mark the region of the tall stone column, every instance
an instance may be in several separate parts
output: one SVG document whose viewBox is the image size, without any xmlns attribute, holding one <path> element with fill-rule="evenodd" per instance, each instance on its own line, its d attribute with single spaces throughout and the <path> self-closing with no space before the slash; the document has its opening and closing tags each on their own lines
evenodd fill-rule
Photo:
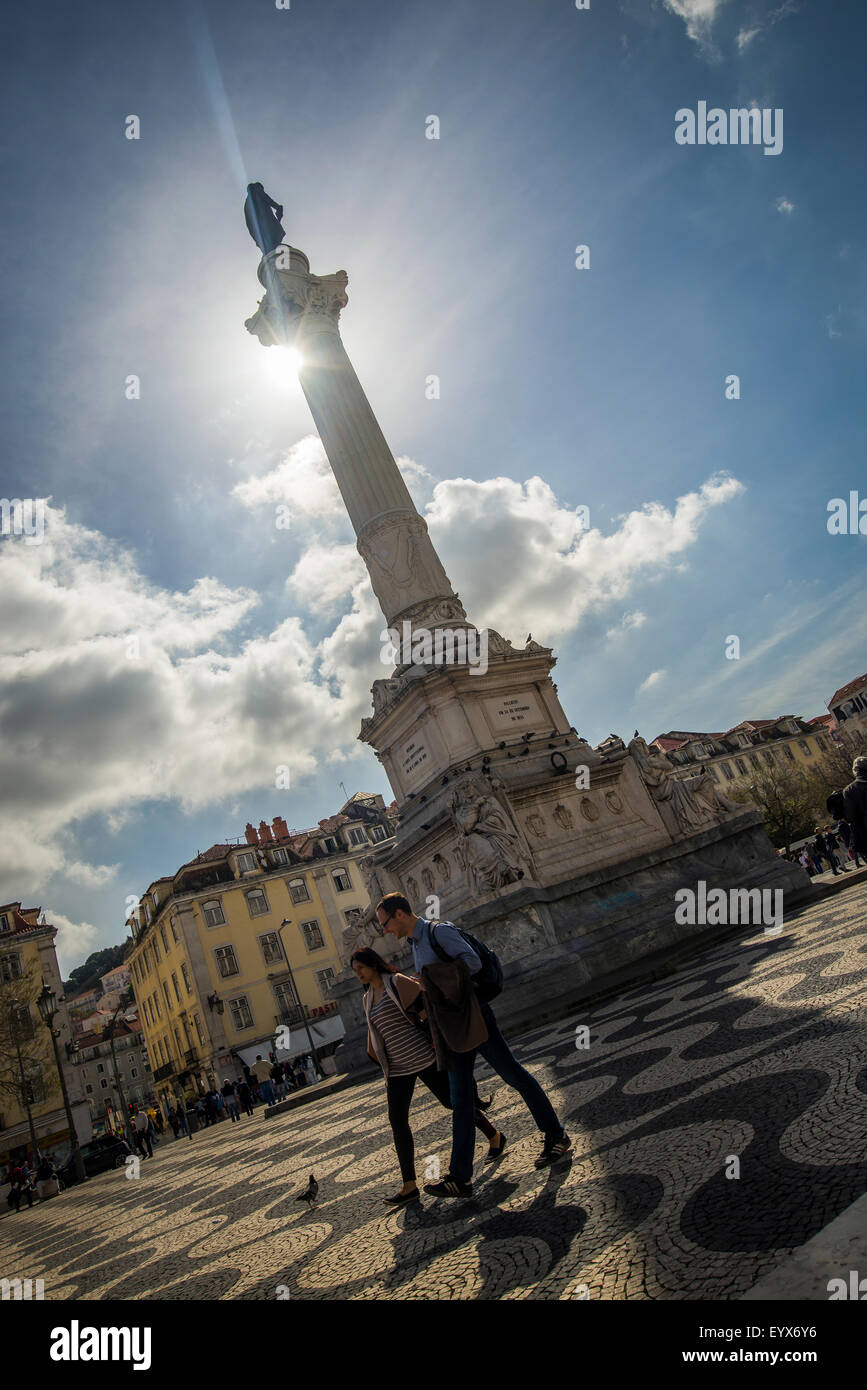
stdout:
<svg viewBox="0 0 867 1390">
<path fill-rule="evenodd" d="M 357 537 L 357 547 L 369 571 L 373 588 L 389 627 L 408 621 L 412 628 L 443 625 L 468 627 L 465 613 L 430 540 L 426 523 L 418 513 L 341 340 L 338 325 L 339 314 L 348 301 L 345 270 L 326 276 L 311 275 L 306 254 L 283 244 L 262 258 L 257 275 L 267 293 L 245 327 L 265 345 L 294 345 L 300 355 L 299 379 Z"/>
</svg>

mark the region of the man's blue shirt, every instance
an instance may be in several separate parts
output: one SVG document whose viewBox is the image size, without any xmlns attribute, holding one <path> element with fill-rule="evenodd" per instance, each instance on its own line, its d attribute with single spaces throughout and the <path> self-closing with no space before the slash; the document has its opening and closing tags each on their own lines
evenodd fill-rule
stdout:
<svg viewBox="0 0 867 1390">
<path fill-rule="evenodd" d="M 435 936 L 438 946 L 452 959 L 463 958 L 471 975 L 477 974 L 482 968 L 482 963 L 478 955 L 451 922 L 436 922 Z M 419 917 L 412 934 L 408 939 L 412 950 L 416 972 L 420 973 L 425 966 L 443 962 L 430 941 L 431 925 L 430 920 Z"/>
</svg>

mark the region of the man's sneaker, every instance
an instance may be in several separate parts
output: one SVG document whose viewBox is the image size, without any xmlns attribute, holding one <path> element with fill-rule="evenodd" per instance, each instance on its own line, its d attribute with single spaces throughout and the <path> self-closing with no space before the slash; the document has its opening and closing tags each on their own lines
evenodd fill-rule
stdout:
<svg viewBox="0 0 867 1390">
<path fill-rule="evenodd" d="M 540 1168 L 550 1165 L 565 1157 L 572 1146 L 572 1141 L 564 1131 L 558 1139 L 553 1140 L 545 1139 L 542 1152 L 535 1161 L 535 1167 Z"/>
<path fill-rule="evenodd" d="M 463 1183 L 448 1174 L 445 1179 L 438 1183 L 425 1185 L 424 1190 L 429 1195 L 440 1198 L 461 1197 L 470 1197 L 472 1193 L 472 1184 Z"/>
</svg>

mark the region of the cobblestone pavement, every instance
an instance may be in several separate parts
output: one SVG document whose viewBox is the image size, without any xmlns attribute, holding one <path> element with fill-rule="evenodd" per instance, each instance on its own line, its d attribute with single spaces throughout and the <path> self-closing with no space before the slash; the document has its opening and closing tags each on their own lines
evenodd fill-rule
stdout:
<svg viewBox="0 0 867 1390">
<path fill-rule="evenodd" d="M 474 1197 L 466 1203 L 432 1200 L 392 1213 L 379 1200 L 400 1184 L 379 1079 L 264 1122 L 262 1114 L 159 1146 L 137 1180 L 112 1171 L 35 1209 L 0 1220 L 0 1274 L 45 1279 L 45 1299 L 571 1299 L 733 1299 L 850 1204 L 867 1187 L 867 1039 L 864 992 L 867 969 L 867 886 L 855 886 L 796 918 L 778 938 L 755 935 L 708 952 L 665 980 L 521 1037 L 515 1050 L 548 1088 L 576 1144 L 572 1163 L 535 1171 L 539 1137 L 520 1099 L 498 1083 L 490 1116 L 510 1137 L 501 1163 L 484 1167 L 480 1140 Z M 451 1117 L 420 1087 L 412 1111 L 420 1179 L 432 1157 L 447 1167 Z M 312 1170 L 322 1184 L 314 1210 L 296 1199 Z M 577 1024 L 591 1028 L 587 1051 L 575 1046 Z M 740 1178 L 726 1177 L 732 1154 L 740 1161 Z M 483 1093 L 491 1073 L 478 1067 Z"/>
</svg>

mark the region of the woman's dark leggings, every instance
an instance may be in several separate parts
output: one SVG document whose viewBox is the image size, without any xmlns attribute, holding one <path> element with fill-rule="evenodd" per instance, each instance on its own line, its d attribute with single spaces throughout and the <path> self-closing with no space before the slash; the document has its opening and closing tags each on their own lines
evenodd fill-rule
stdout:
<svg viewBox="0 0 867 1390">
<path fill-rule="evenodd" d="M 388 1114 L 402 1176 L 404 1182 L 416 1181 L 414 1162 L 414 1142 L 409 1123 L 409 1112 L 416 1080 L 421 1080 L 446 1109 L 451 1109 L 449 1078 L 448 1072 L 440 1072 L 434 1064 L 420 1072 L 401 1076 L 388 1076 L 387 1083 Z M 490 1141 L 498 1131 L 477 1108 L 475 1114 L 475 1125 Z"/>
</svg>

